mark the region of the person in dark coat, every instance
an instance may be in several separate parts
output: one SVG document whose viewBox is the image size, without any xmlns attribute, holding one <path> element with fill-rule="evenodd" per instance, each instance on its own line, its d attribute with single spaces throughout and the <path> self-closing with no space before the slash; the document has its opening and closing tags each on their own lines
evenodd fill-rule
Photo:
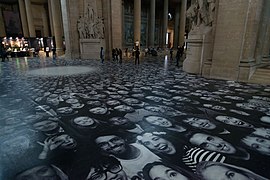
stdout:
<svg viewBox="0 0 270 180">
<path fill-rule="evenodd" d="M 3 45 L 1 45 L 0 49 L 0 53 L 2 60 L 3 63 L 5 60 L 6 53 Z"/>
<path fill-rule="evenodd" d="M 101 63 L 105 62 L 104 61 L 104 51 L 103 47 L 101 47 L 100 54 Z"/>
<path fill-rule="evenodd" d="M 114 49 L 112 49 L 112 57 L 113 61 L 114 61 L 116 57 L 115 58 L 116 54 L 116 50 Z"/>
<path fill-rule="evenodd" d="M 138 66 L 140 64 L 139 61 L 139 56 L 140 54 L 139 47 L 136 47 L 135 54 L 135 64 L 136 66 L 138 60 Z"/>
<path fill-rule="evenodd" d="M 179 45 L 177 49 L 176 60 L 176 66 L 179 67 L 179 62 L 181 55 L 181 49 Z"/>
<path fill-rule="evenodd" d="M 53 55 L 53 59 L 56 59 L 56 48 L 54 46 L 52 49 Z"/>
<path fill-rule="evenodd" d="M 170 60 L 173 60 L 173 47 L 171 47 L 170 50 Z"/>
<path fill-rule="evenodd" d="M 120 58 L 119 62 L 121 65 L 122 61 L 122 51 L 123 50 L 119 49 L 119 60 Z"/>
</svg>

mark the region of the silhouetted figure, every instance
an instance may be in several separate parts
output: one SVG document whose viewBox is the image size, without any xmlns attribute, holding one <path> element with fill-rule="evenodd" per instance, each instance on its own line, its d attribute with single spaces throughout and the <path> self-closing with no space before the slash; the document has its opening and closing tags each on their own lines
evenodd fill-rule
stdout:
<svg viewBox="0 0 270 180">
<path fill-rule="evenodd" d="M 1 45 L 0 49 L 0 53 L 2 60 L 3 63 L 5 60 L 6 53 L 5 49 L 3 45 Z"/>
<path fill-rule="evenodd" d="M 122 51 L 123 50 L 119 49 L 119 60 L 120 58 L 119 62 L 121 65 L 122 61 Z"/>
<path fill-rule="evenodd" d="M 176 60 L 176 66 L 179 67 L 179 62 L 181 55 L 181 49 L 179 45 L 177 49 Z"/>
<path fill-rule="evenodd" d="M 115 56 L 116 52 L 115 49 L 112 49 L 112 56 L 113 62 L 115 60 Z"/>
<path fill-rule="evenodd" d="M 53 59 L 56 59 L 56 48 L 54 46 L 52 49 L 53 55 Z"/>
<path fill-rule="evenodd" d="M 105 62 L 104 61 L 104 51 L 103 47 L 101 47 L 100 54 L 101 63 Z"/>
<path fill-rule="evenodd" d="M 126 48 L 125 51 L 125 56 L 128 57 L 128 48 Z"/>
<path fill-rule="evenodd" d="M 118 59 L 119 51 L 116 47 L 115 50 L 115 58 L 118 63 Z"/>
<path fill-rule="evenodd" d="M 173 60 L 173 47 L 171 47 L 170 50 L 170 60 Z"/>
<path fill-rule="evenodd" d="M 135 64 L 136 66 L 138 60 L 138 66 L 140 64 L 139 61 L 139 56 L 140 54 L 139 47 L 136 47 L 135 54 Z"/>
</svg>

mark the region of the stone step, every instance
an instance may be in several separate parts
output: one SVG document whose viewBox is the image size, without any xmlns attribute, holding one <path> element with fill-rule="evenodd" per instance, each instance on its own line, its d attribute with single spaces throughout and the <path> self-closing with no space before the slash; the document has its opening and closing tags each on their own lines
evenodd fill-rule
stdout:
<svg viewBox="0 0 270 180">
<path fill-rule="evenodd" d="M 263 73 L 268 74 L 270 73 L 270 69 L 263 69 L 259 68 L 261 69 L 257 69 L 255 73 L 255 74 L 259 73 L 257 74 L 265 74 Z"/>
<path fill-rule="evenodd" d="M 247 82 L 250 83 L 254 83 L 259 84 L 270 85 L 270 78 L 268 79 L 263 79 L 259 77 L 254 77 L 253 79 L 253 77 Z"/>
<path fill-rule="evenodd" d="M 255 83 L 266 84 L 270 84 L 270 66 L 266 66 L 264 67 L 258 68 L 249 80 L 250 83 Z"/>
</svg>

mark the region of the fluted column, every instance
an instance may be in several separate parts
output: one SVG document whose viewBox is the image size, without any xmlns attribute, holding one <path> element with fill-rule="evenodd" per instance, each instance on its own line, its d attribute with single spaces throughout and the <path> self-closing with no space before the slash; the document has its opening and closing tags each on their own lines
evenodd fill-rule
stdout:
<svg viewBox="0 0 270 180">
<path fill-rule="evenodd" d="M 23 32 L 23 36 L 25 37 L 29 37 L 29 32 L 27 22 L 26 13 L 24 0 L 20 0 L 18 1 L 19 3 L 20 14 L 22 26 Z"/>
<path fill-rule="evenodd" d="M 6 35 L 6 33 L 4 23 L 4 19 L 2 14 L 2 10 L 0 7 L 0 37 L 5 37 Z"/>
<path fill-rule="evenodd" d="M 179 31 L 180 15 L 180 3 L 178 3 L 176 9 L 175 15 L 174 26 L 174 37 L 173 44 L 174 48 L 178 48 L 177 47 L 179 44 Z"/>
<path fill-rule="evenodd" d="M 150 27 L 149 25 L 150 30 L 149 33 L 150 31 L 149 36 L 149 46 L 153 47 L 154 45 L 155 29 L 155 2 L 156 4 L 155 0 L 151 0 L 150 9 Z"/>
<path fill-rule="evenodd" d="M 163 30 L 162 45 L 164 47 L 166 47 L 166 39 L 168 24 L 168 0 L 164 0 L 164 4 L 163 19 Z"/>
<path fill-rule="evenodd" d="M 28 26 L 29 33 L 29 37 L 36 37 L 35 29 L 33 19 L 31 5 L 31 0 L 25 0 L 25 6 L 27 18 Z"/>
<path fill-rule="evenodd" d="M 185 40 L 185 33 L 186 17 L 186 12 L 187 4 L 187 0 L 182 0 L 181 3 L 180 18 L 179 36 L 179 45 L 182 46 L 184 44 Z"/>
<path fill-rule="evenodd" d="M 134 0 L 134 44 L 137 41 L 139 41 L 139 45 L 140 44 L 141 28 L 141 0 Z"/>
<path fill-rule="evenodd" d="M 60 0 L 50 0 L 51 2 L 51 8 L 53 20 L 53 25 L 55 40 L 56 44 L 56 48 L 57 56 L 62 55 L 64 53 L 63 50 L 63 35 L 61 17 L 61 13 Z"/>
</svg>

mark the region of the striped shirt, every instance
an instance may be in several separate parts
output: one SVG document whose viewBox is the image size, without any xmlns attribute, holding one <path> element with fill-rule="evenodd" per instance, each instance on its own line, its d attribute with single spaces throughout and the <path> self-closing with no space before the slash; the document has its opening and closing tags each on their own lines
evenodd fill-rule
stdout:
<svg viewBox="0 0 270 180">
<path fill-rule="evenodd" d="M 185 148 L 184 148 L 186 151 L 182 158 L 182 161 L 195 172 L 196 170 L 196 166 L 199 162 L 204 161 L 208 161 L 221 162 L 221 163 L 225 161 L 226 157 L 225 156 L 221 154 L 216 152 L 210 151 L 205 150 L 198 147 L 189 148 L 185 146 Z"/>
</svg>

